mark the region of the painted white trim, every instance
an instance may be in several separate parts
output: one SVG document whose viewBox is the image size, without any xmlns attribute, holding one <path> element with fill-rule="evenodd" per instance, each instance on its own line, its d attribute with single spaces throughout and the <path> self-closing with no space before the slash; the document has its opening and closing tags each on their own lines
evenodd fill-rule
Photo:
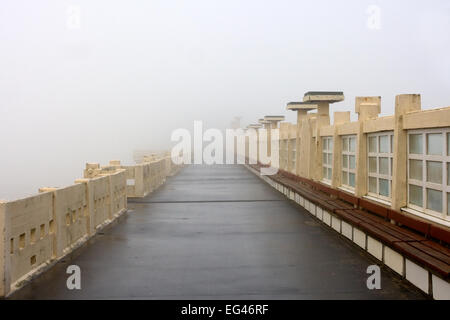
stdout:
<svg viewBox="0 0 450 320">
<path fill-rule="evenodd" d="M 324 180 L 320 181 L 320 182 L 329 186 L 331 186 L 331 181 L 327 180 Z"/>
<path fill-rule="evenodd" d="M 391 202 L 389 201 L 384 200 L 380 198 L 375 197 L 370 195 L 367 195 L 363 196 L 363 198 L 373 201 L 378 202 L 380 203 L 388 206 L 391 207 Z"/>
<path fill-rule="evenodd" d="M 341 186 L 337 188 L 339 189 L 346 192 L 350 193 L 354 195 L 355 193 L 355 189 L 348 186 Z"/>
<path fill-rule="evenodd" d="M 434 217 L 417 210 L 413 209 L 409 207 L 404 207 L 400 210 L 411 214 L 412 214 L 438 224 L 448 227 L 450 227 L 450 222 L 442 219 L 440 218 Z"/>
</svg>

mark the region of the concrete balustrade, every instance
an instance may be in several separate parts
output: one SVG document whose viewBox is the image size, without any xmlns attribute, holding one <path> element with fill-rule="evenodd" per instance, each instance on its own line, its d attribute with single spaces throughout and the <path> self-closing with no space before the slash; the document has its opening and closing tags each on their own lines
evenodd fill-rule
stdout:
<svg viewBox="0 0 450 320">
<path fill-rule="evenodd" d="M 111 160 L 109 165 L 101 167 L 98 163 L 88 163 L 83 173 L 84 178 L 75 180 L 75 185 L 59 188 L 41 188 L 38 195 L 12 201 L 0 201 L 0 297 L 6 296 L 40 273 L 51 267 L 60 259 L 80 246 L 104 227 L 127 211 L 127 197 L 143 197 L 155 190 L 165 182 L 166 177 L 174 174 L 182 167 L 172 163 L 169 153 L 144 159 L 142 163 L 123 167 L 118 160 Z"/>
</svg>

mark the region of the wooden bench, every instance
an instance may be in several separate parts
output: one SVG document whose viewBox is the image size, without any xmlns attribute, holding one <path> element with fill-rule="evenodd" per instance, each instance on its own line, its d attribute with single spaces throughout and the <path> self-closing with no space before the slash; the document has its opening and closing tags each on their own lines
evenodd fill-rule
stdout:
<svg viewBox="0 0 450 320">
<path fill-rule="evenodd" d="M 390 208 L 364 198 L 359 198 L 344 191 L 338 190 L 322 184 L 281 171 L 276 175 L 269 177 L 278 183 L 290 189 L 312 203 L 340 219 L 359 229 L 375 239 L 396 250 L 407 258 L 420 264 L 447 280 L 450 274 L 450 249 L 447 247 L 450 241 L 450 232 L 443 227 L 411 217 Z"/>
</svg>

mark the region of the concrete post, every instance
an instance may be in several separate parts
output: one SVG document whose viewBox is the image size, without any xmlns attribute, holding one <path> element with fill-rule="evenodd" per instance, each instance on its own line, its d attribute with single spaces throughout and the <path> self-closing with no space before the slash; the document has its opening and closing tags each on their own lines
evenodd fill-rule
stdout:
<svg viewBox="0 0 450 320">
<path fill-rule="evenodd" d="M 306 139 L 303 135 L 303 122 L 307 117 L 307 112 L 311 110 L 315 110 L 319 107 L 317 104 L 309 102 L 288 102 L 286 109 L 297 112 L 297 116 L 296 143 L 296 163 L 295 174 L 301 177 L 304 173 L 304 168 L 302 168 L 305 164 L 303 161 L 304 156 L 302 156 L 303 152 L 304 146 L 302 146 L 302 139 Z"/>
<path fill-rule="evenodd" d="M 317 132 L 317 114 L 310 114 L 307 120 L 308 122 L 308 129 L 309 139 L 307 139 L 308 145 L 308 153 L 305 154 L 308 158 L 308 171 L 307 175 L 308 179 L 315 179 L 317 175 L 316 176 L 317 164 L 317 146 L 316 139 L 314 136 L 314 132 Z"/>
<path fill-rule="evenodd" d="M 278 127 L 278 123 L 285 120 L 285 117 L 283 116 L 266 116 L 265 118 L 271 121 L 271 130 L 279 129 Z M 278 144 L 278 166 L 279 168 L 280 160 L 279 156 L 280 140 L 280 136 L 278 131 L 278 139 L 277 141 L 274 137 L 274 143 Z M 272 158 L 272 147 L 271 145 L 270 155 Z M 273 163 L 271 163 L 271 166 L 275 167 Z M 272 140 L 272 136 L 271 134 L 271 138 Z"/>
<path fill-rule="evenodd" d="M 269 158 L 271 157 L 272 153 L 272 147 L 271 149 L 272 141 L 272 130 L 279 128 L 278 127 L 278 122 L 282 121 L 286 118 L 283 116 L 273 116 L 269 115 L 264 117 L 265 124 L 269 125 L 265 126 L 268 131 L 267 138 L 267 154 Z"/>
<path fill-rule="evenodd" d="M 10 271 L 10 255 L 8 251 L 8 246 L 7 246 L 10 236 L 8 232 L 9 228 L 6 210 L 6 201 L 0 200 L 0 231 L 1 229 L 0 238 L 0 297 L 4 297 L 9 293 L 11 284 Z"/>
<path fill-rule="evenodd" d="M 243 130 L 245 135 L 244 137 L 245 141 L 244 146 L 245 144 L 244 159 L 244 164 L 249 164 L 249 143 L 248 128 Z"/>
<path fill-rule="evenodd" d="M 261 160 L 260 157 L 260 152 L 259 143 L 265 143 L 266 145 L 267 155 L 269 155 L 270 139 L 270 133 L 269 126 L 269 122 L 265 120 L 263 118 L 258 120 L 258 122 L 262 125 L 262 129 L 265 129 L 266 131 L 266 135 L 262 135 L 261 132 L 258 132 L 258 162 L 259 164 Z"/>
<path fill-rule="evenodd" d="M 361 197 L 367 194 L 367 178 L 368 180 L 367 173 L 367 140 L 366 136 L 363 131 L 363 125 L 364 121 L 358 121 L 358 131 L 356 137 L 356 158 L 355 195 Z"/>
<path fill-rule="evenodd" d="M 314 144 L 311 150 L 315 157 L 311 159 L 311 167 L 310 178 L 316 180 L 321 180 L 322 174 L 322 139 L 320 139 L 320 128 L 326 126 L 330 125 L 329 109 L 331 103 L 339 102 L 344 100 L 344 96 L 342 92 L 338 92 L 314 91 L 309 91 L 304 94 L 303 101 L 317 104 L 317 111 L 316 124 L 313 133 L 315 136 Z"/>
<path fill-rule="evenodd" d="M 256 130 L 257 150 L 256 159 L 256 163 L 258 164 L 260 163 L 260 159 L 259 155 L 260 151 L 260 131 L 259 133 L 260 128 L 257 128 Z"/>
<path fill-rule="evenodd" d="M 289 123 L 285 122 L 284 123 L 280 123 L 280 134 L 279 136 L 280 140 L 279 145 L 280 143 L 280 154 L 279 165 L 281 170 L 283 170 L 287 171 L 289 166 L 289 139 L 288 141 L 289 133 Z"/>
<path fill-rule="evenodd" d="M 86 166 L 84 171 L 83 172 L 83 177 L 86 178 L 92 178 L 96 176 L 99 172 L 101 170 L 100 168 L 100 164 L 98 163 L 86 163 Z"/>
<path fill-rule="evenodd" d="M 144 166 L 143 164 L 139 164 L 135 166 L 135 195 L 138 197 L 143 197 L 145 193 L 144 178 Z"/>
<path fill-rule="evenodd" d="M 302 130 L 303 120 L 306 119 L 307 110 L 298 109 L 297 112 L 297 119 L 296 140 L 296 163 L 295 174 L 299 176 L 301 175 L 301 162 L 300 160 L 301 148 Z"/>
<path fill-rule="evenodd" d="M 307 118 L 302 120 L 301 132 L 300 135 L 302 140 L 301 143 L 300 155 L 296 157 L 300 164 L 299 168 L 301 173 L 297 175 L 310 179 L 311 179 L 314 166 L 315 155 L 313 151 L 314 150 L 315 142 L 313 136 L 313 131 L 315 127 L 316 123 L 316 114 L 312 114 L 307 116 Z"/>
<path fill-rule="evenodd" d="M 407 131 L 403 129 L 403 116 L 408 112 L 421 110 L 421 96 L 418 94 L 404 94 L 402 95 L 397 95 L 395 102 L 394 127 L 393 159 L 392 193 L 392 201 L 391 205 L 394 210 L 400 210 L 400 208 L 407 205 Z"/>
<path fill-rule="evenodd" d="M 296 148 L 297 140 L 297 124 L 289 124 L 288 129 L 287 141 L 288 146 L 287 150 L 288 154 L 287 159 L 288 163 L 287 164 L 287 168 L 288 172 L 296 174 L 296 166 L 293 166 L 292 162 L 296 159 L 293 158 L 297 156 L 294 153 L 294 146 L 295 144 L 295 149 Z M 292 140 L 294 140 L 294 144 L 292 144 Z"/>
<path fill-rule="evenodd" d="M 271 153 L 271 124 L 269 123 L 264 123 L 264 128 L 266 131 L 266 135 L 265 139 L 266 139 L 267 156 L 270 157 Z"/>
<path fill-rule="evenodd" d="M 356 142 L 357 143 L 356 154 L 356 170 L 355 193 L 356 196 L 361 197 L 367 194 L 368 184 L 367 145 L 367 135 L 363 131 L 365 121 L 369 119 L 377 118 L 379 113 L 381 112 L 381 97 L 377 96 L 378 97 L 355 97 L 355 111 L 358 115 L 358 130 Z"/>
<path fill-rule="evenodd" d="M 248 145 L 246 149 L 248 154 L 249 160 L 248 158 L 249 163 L 253 163 L 256 161 L 257 164 L 259 160 L 259 134 L 258 129 L 262 127 L 261 126 L 260 124 L 252 124 L 247 127 L 250 129 L 255 130 L 256 136 L 255 138 L 250 139 L 250 136 L 247 136 Z M 254 141 L 252 140 L 255 139 L 256 141 L 256 159 L 254 158 L 252 158 L 252 154 L 250 152 L 250 148 L 251 148 L 255 147 L 250 144 Z"/>
<path fill-rule="evenodd" d="M 84 183 L 86 186 L 86 192 L 87 206 L 89 217 L 89 219 L 87 219 L 87 225 L 88 235 L 90 236 L 94 234 L 95 232 L 95 225 L 94 204 L 94 191 L 91 184 L 90 183 L 90 179 L 78 179 L 74 181 L 76 182 L 74 183 Z M 57 217 L 53 217 L 56 224 L 56 229 L 57 229 L 61 226 L 58 223 Z M 57 251 L 55 254 L 58 256 Z"/>
</svg>

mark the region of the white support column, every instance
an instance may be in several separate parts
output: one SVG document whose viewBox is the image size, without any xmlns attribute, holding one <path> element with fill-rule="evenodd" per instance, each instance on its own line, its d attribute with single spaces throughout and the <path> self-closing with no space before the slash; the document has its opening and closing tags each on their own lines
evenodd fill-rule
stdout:
<svg viewBox="0 0 450 320">
<path fill-rule="evenodd" d="M 305 167 L 305 160 L 304 149 L 309 149 L 303 144 L 307 141 L 304 135 L 304 127 L 303 129 L 304 122 L 307 118 L 307 112 L 311 110 L 315 110 L 319 107 L 317 104 L 309 102 L 289 102 L 286 107 L 287 110 L 293 111 L 297 111 L 297 117 L 296 140 L 296 145 L 295 174 L 298 176 L 303 176 L 308 171 Z"/>
<path fill-rule="evenodd" d="M 418 94 L 405 94 L 401 95 L 397 95 L 395 102 L 394 129 L 393 158 L 392 194 L 392 208 L 395 210 L 400 210 L 400 208 L 407 205 L 407 131 L 403 129 L 403 116 L 408 112 L 421 110 L 421 96 Z"/>
<path fill-rule="evenodd" d="M 363 133 L 364 123 L 367 120 L 376 118 L 381 111 L 381 97 L 355 97 L 355 111 L 358 115 L 358 124 L 359 124 L 357 136 L 356 163 L 356 171 L 355 194 L 356 196 L 361 197 L 367 194 L 368 184 L 367 151 L 367 135 Z"/>
<path fill-rule="evenodd" d="M 310 179 L 321 180 L 322 174 L 322 141 L 320 138 L 320 130 L 322 127 L 330 125 L 330 118 L 329 116 L 330 104 L 342 101 L 344 100 L 343 92 L 331 91 L 333 92 L 321 91 L 309 91 L 304 94 L 303 102 L 318 104 L 317 105 L 317 112 L 315 125 L 313 129 L 314 143 L 310 151 L 313 156 L 310 160 L 311 166 L 309 176 Z"/>
</svg>

